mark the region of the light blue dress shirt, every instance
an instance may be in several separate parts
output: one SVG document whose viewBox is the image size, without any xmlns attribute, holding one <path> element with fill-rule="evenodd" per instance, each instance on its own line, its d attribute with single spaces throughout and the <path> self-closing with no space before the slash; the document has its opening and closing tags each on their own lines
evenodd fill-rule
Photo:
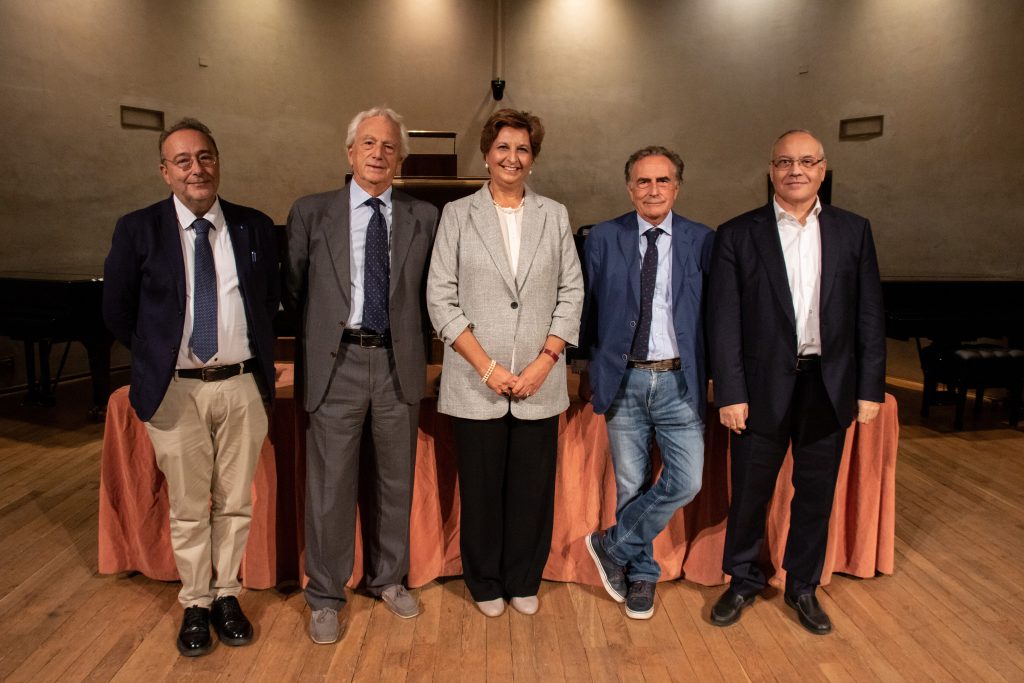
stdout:
<svg viewBox="0 0 1024 683">
<path fill-rule="evenodd" d="M 657 239 L 658 260 L 655 289 L 653 298 L 651 327 L 647 358 L 652 361 L 671 359 L 679 357 L 678 347 L 675 336 L 673 320 L 671 239 L 673 214 L 670 212 L 660 225 L 651 225 L 637 214 L 639 232 L 638 238 L 641 262 L 647 249 L 647 238 L 643 236 L 646 231 L 654 227 L 660 228 L 663 232 Z"/>
<path fill-rule="evenodd" d="M 373 209 L 364 203 L 373 196 L 364 191 L 354 180 L 350 184 L 350 215 L 349 220 L 350 236 L 351 310 L 346 326 L 353 329 L 361 327 L 364 303 L 364 271 L 366 236 L 369 222 L 373 214 Z M 381 210 L 385 220 L 388 234 L 389 254 L 393 211 L 391 186 L 378 197 L 383 203 Z"/>
</svg>

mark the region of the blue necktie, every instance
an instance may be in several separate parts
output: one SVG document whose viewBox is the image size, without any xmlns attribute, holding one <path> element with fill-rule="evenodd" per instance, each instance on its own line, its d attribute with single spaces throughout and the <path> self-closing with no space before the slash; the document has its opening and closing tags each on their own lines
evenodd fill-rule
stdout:
<svg viewBox="0 0 1024 683">
<path fill-rule="evenodd" d="M 647 360 L 648 356 L 654 292 L 656 283 L 658 256 L 657 238 L 663 231 L 659 228 L 652 228 L 643 233 L 647 240 L 647 247 L 642 260 L 640 282 L 640 314 L 637 329 L 633 341 L 631 351 L 631 358 L 639 360 Z"/>
<path fill-rule="evenodd" d="M 209 238 L 209 231 L 213 226 L 207 219 L 199 218 L 191 224 L 195 231 L 194 262 L 193 326 L 190 344 L 192 351 L 201 361 L 206 362 L 216 354 L 218 346 L 217 325 L 217 285 L 213 254 Z"/>
<path fill-rule="evenodd" d="M 362 320 L 362 327 L 382 334 L 389 329 L 389 315 L 388 310 L 390 267 L 387 227 L 381 208 L 383 202 L 378 198 L 371 198 L 364 203 L 372 208 L 373 213 L 368 224 L 364 256 L 364 304 Z"/>
</svg>

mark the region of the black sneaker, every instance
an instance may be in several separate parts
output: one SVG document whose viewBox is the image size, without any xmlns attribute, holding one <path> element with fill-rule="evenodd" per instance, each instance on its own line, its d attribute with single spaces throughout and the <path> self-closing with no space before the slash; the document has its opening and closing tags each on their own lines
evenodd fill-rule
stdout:
<svg viewBox="0 0 1024 683">
<path fill-rule="evenodd" d="M 204 655 L 208 653 L 213 645 L 209 627 L 210 615 L 210 609 L 197 606 L 185 608 L 183 619 L 176 642 L 177 647 L 181 655 L 190 657 Z"/>
<path fill-rule="evenodd" d="M 615 563 L 605 551 L 602 543 L 605 536 L 604 530 L 590 534 L 586 538 L 586 544 L 589 552 L 595 564 L 605 589 L 612 598 L 619 603 L 624 602 L 627 589 L 627 584 L 625 574 L 625 568 Z"/>
<path fill-rule="evenodd" d="M 656 586 L 655 582 L 640 580 L 629 584 L 626 600 L 626 613 L 629 618 L 641 620 L 651 619 L 654 612 L 654 599 Z"/>
</svg>

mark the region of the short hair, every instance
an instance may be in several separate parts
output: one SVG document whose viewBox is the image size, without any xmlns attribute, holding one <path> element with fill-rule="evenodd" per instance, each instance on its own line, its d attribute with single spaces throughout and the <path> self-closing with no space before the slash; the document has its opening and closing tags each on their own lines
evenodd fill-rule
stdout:
<svg viewBox="0 0 1024 683">
<path fill-rule="evenodd" d="M 482 154 L 486 156 L 502 128 L 507 127 L 526 130 L 530 140 L 531 152 L 534 157 L 539 156 L 545 133 L 545 129 L 540 118 L 526 111 L 520 111 L 506 108 L 494 112 L 485 123 L 481 132 L 480 147 Z"/>
<path fill-rule="evenodd" d="M 166 130 L 161 133 L 158 143 L 158 151 L 163 159 L 162 147 L 168 137 L 174 133 L 183 130 L 194 130 L 206 136 L 212 145 L 214 153 L 219 154 L 216 142 L 209 128 L 204 124 L 195 118 L 185 117 L 176 122 Z"/>
<path fill-rule="evenodd" d="M 809 130 L 805 129 L 790 129 L 778 136 L 773 143 L 770 152 L 770 160 L 774 158 L 774 154 L 775 148 L 781 140 L 791 135 L 800 133 L 808 135 L 818 143 L 820 149 L 820 153 L 823 158 L 826 156 L 822 142 Z"/>
<path fill-rule="evenodd" d="M 389 107 L 377 106 L 360 112 L 354 116 L 348 126 L 346 140 L 346 148 L 351 148 L 354 143 L 358 127 L 364 120 L 379 116 L 388 119 L 399 128 L 400 138 L 399 155 L 403 159 L 409 155 L 410 150 L 409 135 L 402 116 Z"/>
<path fill-rule="evenodd" d="M 624 172 L 626 182 L 629 183 L 631 179 L 631 174 L 633 166 L 641 159 L 652 156 L 663 156 L 669 159 L 676 169 L 676 181 L 682 182 L 684 163 L 680 156 L 677 153 L 662 146 L 648 146 L 633 153 L 626 162 Z"/>
</svg>

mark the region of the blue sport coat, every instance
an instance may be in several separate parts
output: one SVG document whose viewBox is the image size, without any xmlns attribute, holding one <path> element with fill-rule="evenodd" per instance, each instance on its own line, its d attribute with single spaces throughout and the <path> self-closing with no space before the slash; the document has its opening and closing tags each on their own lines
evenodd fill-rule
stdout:
<svg viewBox="0 0 1024 683">
<path fill-rule="evenodd" d="M 631 212 L 612 220 L 596 225 L 586 238 L 584 254 L 585 294 L 581 348 L 589 353 L 589 374 L 593 394 L 592 403 L 595 413 L 602 414 L 608 409 L 622 382 L 640 311 L 640 275 L 639 232 L 636 212 Z M 672 213 L 672 281 L 673 325 L 683 373 L 693 401 L 692 409 L 703 418 L 706 405 L 705 339 L 702 321 L 704 290 L 715 233 L 708 227 Z"/>
<path fill-rule="evenodd" d="M 183 334 L 186 301 L 184 261 L 173 199 L 169 198 L 118 219 L 104 268 L 103 313 L 106 325 L 117 339 L 130 349 L 132 357 L 131 404 L 141 420 L 148 421 L 157 410 L 172 379 Z M 279 269 L 273 223 L 269 217 L 254 209 L 220 200 L 231 239 L 250 338 L 260 370 L 255 376 L 267 401 L 272 398 L 275 384 L 273 319 L 280 301 Z"/>
</svg>

